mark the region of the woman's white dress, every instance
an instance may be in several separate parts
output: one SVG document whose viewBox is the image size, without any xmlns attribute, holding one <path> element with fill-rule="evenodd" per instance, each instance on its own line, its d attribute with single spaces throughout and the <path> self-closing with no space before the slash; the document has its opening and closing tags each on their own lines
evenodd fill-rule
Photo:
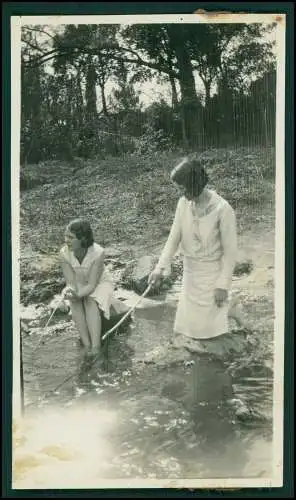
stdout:
<svg viewBox="0 0 296 500">
<path fill-rule="evenodd" d="M 86 285 L 89 278 L 90 269 L 94 261 L 95 260 L 103 255 L 104 251 L 100 245 L 93 243 L 88 249 L 86 254 L 81 264 L 79 262 L 72 251 L 66 246 L 68 245 L 63 246 L 60 252 L 60 258 L 70 264 L 75 274 L 78 283 L 82 285 Z M 111 305 L 115 307 L 116 312 L 120 312 L 118 301 L 113 297 L 114 289 L 114 285 L 111 274 L 108 271 L 105 266 L 99 282 L 94 291 L 88 296 L 95 300 L 107 319 L 110 319 L 110 309 Z"/>
<path fill-rule="evenodd" d="M 182 197 L 179 200 L 169 236 L 158 263 L 157 267 L 166 270 L 170 268 L 171 261 L 179 247 L 183 257 L 183 279 L 182 288 L 176 313 L 174 328 L 174 332 L 196 339 L 209 339 L 228 332 L 228 319 L 229 299 L 220 309 L 216 304 L 214 298 L 214 292 L 216 288 L 225 289 L 230 292 L 233 270 L 236 262 L 237 250 L 236 218 L 234 211 L 227 201 L 225 200 L 213 190 L 208 190 L 210 197 L 209 201 L 202 211 L 197 204 Z"/>
</svg>

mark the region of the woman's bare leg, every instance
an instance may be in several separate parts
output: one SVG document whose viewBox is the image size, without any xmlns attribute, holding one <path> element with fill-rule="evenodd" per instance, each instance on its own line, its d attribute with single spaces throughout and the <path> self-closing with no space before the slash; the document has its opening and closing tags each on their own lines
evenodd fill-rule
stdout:
<svg viewBox="0 0 296 500">
<path fill-rule="evenodd" d="M 83 301 L 78 299 L 71 299 L 70 304 L 72 315 L 73 320 L 79 332 L 82 343 L 85 348 L 89 348 L 91 345 L 87 322 L 86 319 L 86 315 L 83 303 Z"/>
<path fill-rule="evenodd" d="M 101 345 L 101 330 L 102 326 L 100 310 L 96 301 L 90 297 L 86 297 L 84 300 L 84 305 L 87 325 L 91 340 L 92 350 L 95 352 L 99 352 Z"/>
</svg>

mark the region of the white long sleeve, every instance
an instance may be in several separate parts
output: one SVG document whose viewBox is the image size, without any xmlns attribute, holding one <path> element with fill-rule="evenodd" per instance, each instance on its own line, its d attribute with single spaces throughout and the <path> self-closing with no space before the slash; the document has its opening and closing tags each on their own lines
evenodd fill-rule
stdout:
<svg viewBox="0 0 296 500">
<path fill-rule="evenodd" d="M 177 205 L 174 218 L 169 235 L 160 257 L 156 268 L 160 270 L 164 270 L 165 273 L 170 273 L 171 262 L 173 258 L 177 251 L 181 241 L 181 216 L 180 212 L 181 204 L 181 198 Z"/>
<path fill-rule="evenodd" d="M 219 277 L 215 287 L 228 290 L 230 288 L 232 279 L 233 271 L 236 263 L 237 253 L 237 239 L 236 218 L 235 213 L 231 206 L 228 203 L 224 208 L 220 218 L 220 234 L 222 247 L 223 251 L 222 262 L 222 269 Z"/>
</svg>

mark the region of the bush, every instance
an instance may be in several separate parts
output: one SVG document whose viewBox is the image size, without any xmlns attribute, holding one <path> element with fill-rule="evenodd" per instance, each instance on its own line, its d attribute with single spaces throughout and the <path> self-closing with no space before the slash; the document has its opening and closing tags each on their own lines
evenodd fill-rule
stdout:
<svg viewBox="0 0 296 500">
<path fill-rule="evenodd" d="M 134 156 L 141 155 L 148 155 L 155 152 L 159 151 L 170 150 L 172 146 L 171 140 L 166 136 L 162 130 L 155 130 L 151 125 L 147 124 L 143 126 L 145 131 L 136 141 L 136 145 L 133 154 Z"/>
</svg>

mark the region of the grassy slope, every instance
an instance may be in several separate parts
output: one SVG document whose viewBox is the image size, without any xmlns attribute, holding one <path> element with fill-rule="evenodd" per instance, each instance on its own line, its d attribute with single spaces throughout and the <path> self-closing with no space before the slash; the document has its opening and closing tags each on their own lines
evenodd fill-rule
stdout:
<svg viewBox="0 0 296 500">
<path fill-rule="evenodd" d="M 106 247 L 120 246 L 137 253 L 148 252 L 164 240 L 169 230 L 178 197 L 178 191 L 169 181 L 169 172 L 180 156 L 173 153 L 159 153 L 153 157 L 141 158 L 111 159 L 98 162 L 86 162 L 84 168 L 73 174 L 73 166 L 49 162 L 43 165 L 26 167 L 22 175 L 38 180 L 38 171 L 42 171 L 43 184 L 32 189 L 23 191 L 21 197 L 21 244 L 23 250 L 30 247 L 34 251 L 48 254 L 55 253 L 62 243 L 65 226 L 73 218 L 80 216 L 87 216 L 94 229 L 96 240 Z M 204 154 L 213 186 L 232 203 L 237 212 L 239 232 L 251 227 L 254 222 L 258 222 L 261 216 L 269 211 L 273 212 L 273 184 L 266 176 L 273 177 L 274 167 L 273 150 L 239 150 L 235 151 L 217 150 Z"/>
</svg>

